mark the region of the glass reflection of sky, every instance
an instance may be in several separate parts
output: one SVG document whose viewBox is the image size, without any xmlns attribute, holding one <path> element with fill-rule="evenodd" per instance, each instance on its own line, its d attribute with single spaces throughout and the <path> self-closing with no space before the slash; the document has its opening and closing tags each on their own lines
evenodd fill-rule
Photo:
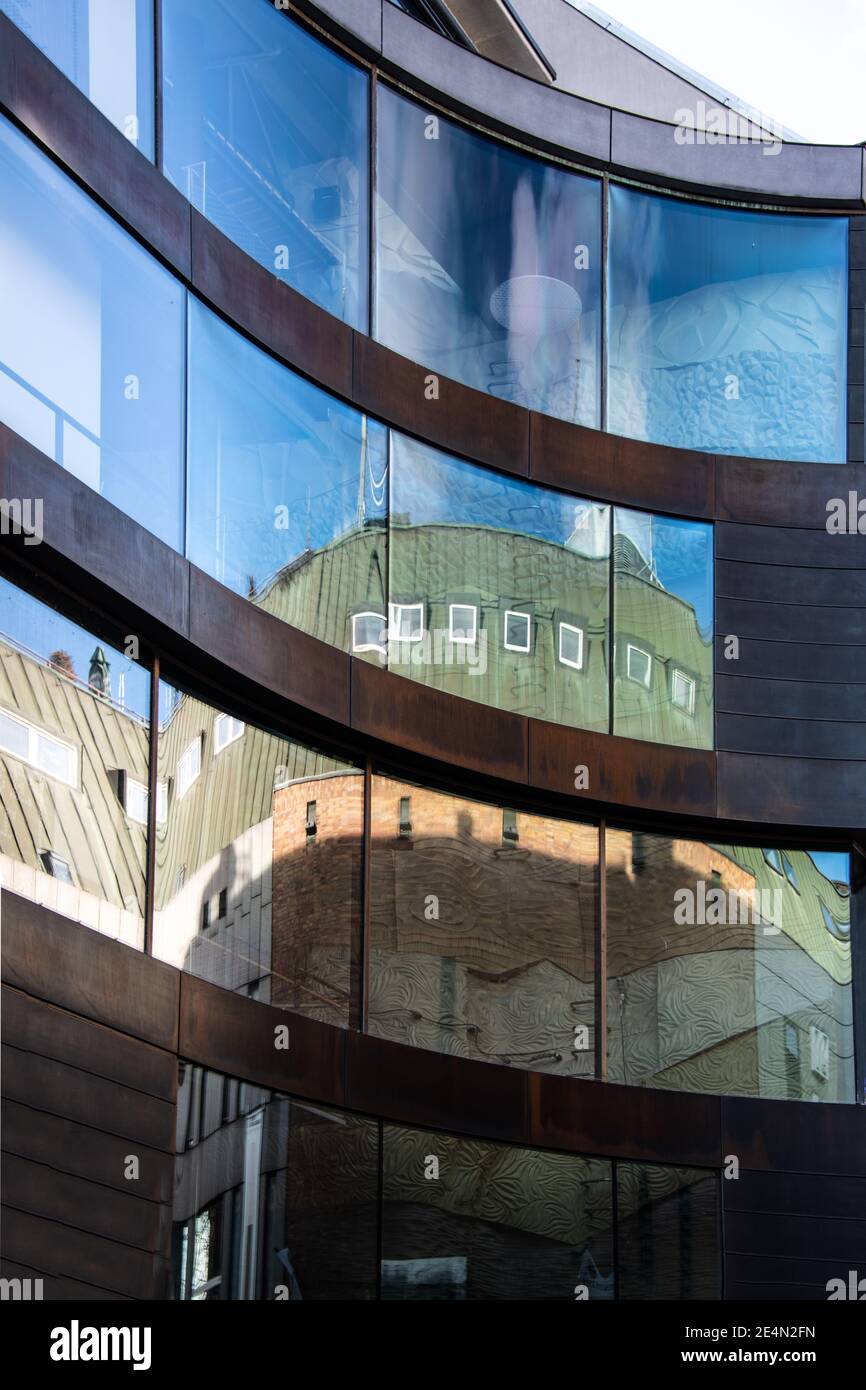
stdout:
<svg viewBox="0 0 866 1390">
<path fill-rule="evenodd" d="M 810 857 L 821 873 L 831 882 L 840 882 L 850 885 L 850 855 L 845 852 L 823 851 L 808 851 Z"/>
<path fill-rule="evenodd" d="M 634 543 L 663 588 L 685 600 L 694 608 L 699 629 L 705 640 L 710 640 L 713 628 L 713 529 L 710 524 L 639 512 L 625 508 L 616 508 L 614 514 L 614 533 L 627 535 Z"/>
</svg>

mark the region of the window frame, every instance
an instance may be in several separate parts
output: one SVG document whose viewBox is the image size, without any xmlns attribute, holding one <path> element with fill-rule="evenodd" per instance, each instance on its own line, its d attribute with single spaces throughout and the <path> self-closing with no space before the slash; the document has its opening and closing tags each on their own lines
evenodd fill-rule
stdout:
<svg viewBox="0 0 866 1390">
<path fill-rule="evenodd" d="M 560 619 L 557 626 L 557 659 L 560 664 L 577 671 L 583 672 L 585 668 L 586 644 L 585 629 L 573 623 Z M 579 657 L 577 661 L 563 655 L 562 646 L 563 631 L 577 634 L 579 638 Z"/>
<path fill-rule="evenodd" d="M 2 706 L 0 714 L 24 728 L 27 734 L 27 753 L 22 753 L 7 746 L 0 741 L 0 754 L 14 757 L 32 767 L 43 775 L 77 790 L 79 786 L 79 747 L 25 718 L 17 712 Z M 55 745 L 70 755 L 72 766 L 72 777 L 59 776 L 56 771 L 50 770 L 41 764 L 36 754 L 40 737 Z"/>
<path fill-rule="evenodd" d="M 672 707 L 689 716 L 694 717 L 696 709 L 697 680 L 694 676 L 680 667 L 674 666 L 671 672 L 671 701 Z M 676 699 L 676 685 L 678 678 L 685 683 L 689 692 L 689 699 L 686 705 Z"/>
<path fill-rule="evenodd" d="M 423 600 L 411 600 L 403 602 L 399 601 L 389 602 L 388 634 L 389 640 L 398 643 L 418 644 L 424 640 L 425 630 L 425 606 Z M 416 610 L 419 614 L 419 630 L 411 636 L 401 636 L 399 623 L 401 615 L 405 612 L 410 612 Z"/>
<path fill-rule="evenodd" d="M 219 711 L 215 714 L 213 727 L 214 739 L 214 756 L 218 756 L 222 752 L 243 737 L 246 729 L 245 723 L 226 711 Z M 232 733 L 228 739 L 221 741 L 217 731 L 227 725 L 232 726 L 237 726 L 237 731 Z"/>
<path fill-rule="evenodd" d="M 353 654 L 360 654 L 366 652 L 374 652 L 382 656 L 387 656 L 387 646 L 389 635 L 389 621 L 385 614 L 375 609 L 363 609 L 351 614 L 351 650 Z M 373 642 L 358 642 L 357 637 L 357 630 L 356 625 L 360 619 L 375 618 L 380 625 L 380 631 L 383 639 L 381 643 Z"/>
<path fill-rule="evenodd" d="M 647 690 L 651 690 L 652 680 L 652 654 L 635 642 L 627 641 L 626 648 L 625 674 L 627 679 Z M 645 680 L 632 674 L 631 667 L 631 655 L 633 651 L 646 658 L 647 662 L 647 674 Z"/>
<path fill-rule="evenodd" d="M 467 601 L 449 602 L 448 615 L 448 642 L 456 645 L 473 646 L 477 643 L 479 627 L 479 609 L 477 605 Z M 454 621 L 454 612 L 459 609 L 472 612 L 473 618 L 472 636 L 466 635 L 465 628 L 455 630 Z"/>
<path fill-rule="evenodd" d="M 530 613 L 514 609 L 505 609 L 503 623 L 503 645 L 505 650 L 520 654 L 530 654 L 532 649 L 532 617 Z M 508 621 L 515 618 L 525 621 L 526 627 L 526 646 L 519 645 L 508 641 Z"/>
<path fill-rule="evenodd" d="M 181 801 L 200 778 L 202 769 L 202 736 L 199 734 L 190 741 L 178 759 L 175 771 L 175 793 L 177 802 Z M 197 744 L 198 750 L 198 765 L 195 774 L 182 786 L 181 770 L 185 761 Z"/>
</svg>

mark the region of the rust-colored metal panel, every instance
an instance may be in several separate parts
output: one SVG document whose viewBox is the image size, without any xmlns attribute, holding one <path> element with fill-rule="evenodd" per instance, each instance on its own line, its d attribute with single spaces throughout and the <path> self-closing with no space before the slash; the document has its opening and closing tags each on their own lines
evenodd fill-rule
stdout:
<svg viewBox="0 0 866 1390">
<path fill-rule="evenodd" d="M 527 748 L 527 721 L 521 716 L 449 695 L 353 658 L 351 723 L 355 730 L 387 743 L 396 743 L 423 756 L 463 767 L 494 777 L 526 782 L 528 777 Z"/>
<path fill-rule="evenodd" d="M 128 1245 L 27 1213 L 6 1207 L 3 1212 L 4 1254 L 6 1259 L 50 1276 L 55 1275 L 91 1284 L 136 1299 L 153 1300 L 167 1297 L 167 1265 L 165 1260 L 151 1252 L 136 1250 Z"/>
<path fill-rule="evenodd" d="M 2 1201 L 5 1206 L 117 1241 L 138 1251 L 169 1254 L 171 1215 L 169 1206 L 147 1200 L 137 1194 L 137 1183 L 127 1183 L 127 1191 L 121 1192 L 5 1151 L 2 1166 Z"/>
<path fill-rule="evenodd" d="M 795 826 L 834 828 L 861 834 L 866 821 L 866 778 L 862 762 L 719 751 L 717 755 L 718 771 L 718 816 L 733 821 L 748 821 Z"/>
<path fill-rule="evenodd" d="M 783 527 L 801 527 L 808 530 L 825 530 L 828 517 L 827 504 L 833 498 L 847 498 L 849 491 L 857 491 L 861 498 L 866 492 L 866 466 L 854 463 L 834 466 L 747 458 L 729 458 L 716 455 L 716 516 L 720 521 L 746 522 Z"/>
</svg>

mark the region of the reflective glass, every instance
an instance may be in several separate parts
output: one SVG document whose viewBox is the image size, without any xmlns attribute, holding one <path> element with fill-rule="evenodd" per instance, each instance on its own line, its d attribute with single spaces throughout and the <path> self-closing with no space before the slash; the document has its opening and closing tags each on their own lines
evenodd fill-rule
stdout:
<svg viewBox="0 0 866 1390">
<path fill-rule="evenodd" d="M 352 998 L 357 996 L 357 957 L 363 817 L 363 775 L 356 769 L 258 727 L 236 721 L 231 742 L 224 743 L 224 712 L 165 685 L 160 696 L 158 779 L 166 788 L 165 820 L 157 831 L 154 954 L 171 964 L 220 986 L 333 1024 L 348 1025 Z"/>
<path fill-rule="evenodd" d="M 181 286 L 7 121 L 0 119 L 0 418 L 30 442 L 176 549 L 181 549 L 182 439 L 184 292 Z"/>
<path fill-rule="evenodd" d="M 360 1300 L 375 1298 L 377 1249 L 378 1122 L 316 1104 L 309 1104 L 185 1064 L 178 1093 L 173 1234 L 173 1294 L 176 1299 L 196 1301 L 256 1300 L 267 1301 Z"/>
<path fill-rule="evenodd" d="M 353 640 L 353 615 L 371 607 L 381 612 L 385 594 L 385 513 L 387 501 L 387 441 L 384 427 L 304 380 L 254 346 L 190 298 L 189 355 L 187 554 L 191 560 L 218 580 L 293 625 L 345 650 Z"/>
<path fill-rule="evenodd" d="M 263 0 L 208 0 L 206 23 L 199 0 L 163 0 L 164 172 L 193 205 L 255 260 L 334 315 L 365 331 L 368 317 L 369 87 L 366 74 Z"/>
<path fill-rule="evenodd" d="M 153 0 L 0 0 L 0 9 L 48 57 L 149 160 L 154 158 L 154 79 Z"/>
<path fill-rule="evenodd" d="M 120 652 L 6 580 L 0 578 L 0 887 L 137 948 L 143 945 L 149 733 L 149 672 Z"/>
<path fill-rule="evenodd" d="M 712 748 L 714 743 L 713 658 L 713 527 L 706 523 L 685 521 L 622 508 L 614 508 L 614 734 L 686 747 Z"/>
<path fill-rule="evenodd" d="M 796 888 L 777 855 L 758 849 L 607 829 L 608 1065 L 610 1080 L 680 1090 L 786 1099 L 853 1102 L 854 1094 L 850 924 L 850 875 L 848 854 L 785 850 L 797 882 Z"/>
<path fill-rule="evenodd" d="M 380 84 L 378 90 L 377 244 L 375 334 L 385 345 L 437 372 L 526 407 L 591 426 L 598 425 L 600 337 L 601 183 L 483 137 L 422 107 Z"/>
<path fill-rule="evenodd" d="M 622 1300 L 719 1300 L 721 1296 L 720 1208 L 719 1177 L 716 1172 L 617 1161 L 616 1168 L 617 1196 L 617 1252 L 618 1298 Z"/>
<path fill-rule="evenodd" d="M 611 185 L 608 281 L 608 429 L 614 433 L 687 448 L 766 458 L 842 462 L 846 459 L 846 390 L 847 218 L 786 215 L 708 206 Z"/>
<path fill-rule="evenodd" d="M 609 508 L 461 461 L 392 432 L 392 458 L 389 575 L 391 614 L 389 669 L 452 693 L 524 715 L 608 732 Z M 418 617 L 411 635 L 396 621 L 414 604 Z"/>
<path fill-rule="evenodd" d="M 595 826 L 516 812 L 376 775 L 372 782 L 371 833 L 371 898 L 368 1030 L 374 1034 L 414 1046 L 516 1067 L 573 1076 L 594 1075 L 594 1001 L 598 834 Z"/>
<path fill-rule="evenodd" d="M 394 1300 L 512 1300 L 539 1301 L 610 1300 L 614 1297 L 611 1165 L 606 1161 L 553 1152 L 512 1147 L 385 1124 L 383 1128 L 384 1194 L 382 1253 L 382 1297 Z"/>
</svg>

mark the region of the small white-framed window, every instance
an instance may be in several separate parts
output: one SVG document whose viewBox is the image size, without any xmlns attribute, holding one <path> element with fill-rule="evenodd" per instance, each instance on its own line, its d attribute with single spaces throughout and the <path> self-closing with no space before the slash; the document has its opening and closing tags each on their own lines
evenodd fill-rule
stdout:
<svg viewBox="0 0 866 1390">
<path fill-rule="evenodd" d="M 449 641 L 453 643 L 460 643 L 470 645 L 475 643 L 477 639 L 478 621 L 478 611 L 475 605 L 456 603 L 449 605 Z"/>
<path fill-rule="evenodd" d="M 352 651 L 357 653 L 373 651 L 385 656 L 387 638 L 386 621 L 382 613 L 370 610 L 352 614 Z"/>
<path fill-rule="evenodd" d="M 506 650 L 525 653 L 530 652 L 531 636 L 531 620 L 529 614 L 507 609 L 504 615 L 504 646 Z"/>
<path fill-rule="evenodd" d="M 696 686 L 695 679 L 675 667 L 672 674 L 671 693 L 672 704 L 679 709 L 690 715 L 694 715 Z"/>
<path fill-rule="evenodd" d="M 219 713 L 215 716 L 214 725 L 214 753 L 218 754 L 243 736 L 245 729 L 245 724 L 230 714 L 224 713 Z"/>
<path fill-rule="evenodd" d="M 149 794 L 147 785 L 127 775 L 124 779 L 124 811 L 129 818 L 143 825 L 147 824 Z M 157 825 L 165 825 L 167 817 L 167 783 L 159 782 L 157 786 Z"/>
<path fill-rule="evenodd" d="M 648 689 L 651 683 L 652 665 L 652 659 L 649 652 L 630 643 L 627 646 L 627 654 L 626 671 L 628 679 L 640 684 Z"/>
<path fill-rule="evenodd" d="M 55 878 L 70 885 L 75 885 L 70 863 L 50 850 L 40 852 L 40 858 L 46 872 Z"/>
<path fill-rule="evenodd" d="M 423 640 L 423 631 L 424 621 L 423 602 L 407 604 L 395 603 L 390 605 L 390 637 L 397 642 L 419 642 Z"/>
<path fill-rule="evenodd" d="M 73 787 L 78 785 L 78 763 L 77 750 L 73 745 L 66 742 L 6 710 L 1 710 L 0 715 L 0 750 L 13 754 L 44 773 Z"/>
<path fill-rule="evenodd" d="M 196 737 L 187 747 L 178 762 L 176 770 L 176 796 L 179 801 L 183 797 L 199 776 L 201 771 L 201 737 Z"/>
<path fill-rule="evenodd" d="M 584 633 L 582 628 L 562 621 L 559 625 L 558 644 L 558 655 L 560 663 L 581 671 L 584 663 Z"/>
</svg>

